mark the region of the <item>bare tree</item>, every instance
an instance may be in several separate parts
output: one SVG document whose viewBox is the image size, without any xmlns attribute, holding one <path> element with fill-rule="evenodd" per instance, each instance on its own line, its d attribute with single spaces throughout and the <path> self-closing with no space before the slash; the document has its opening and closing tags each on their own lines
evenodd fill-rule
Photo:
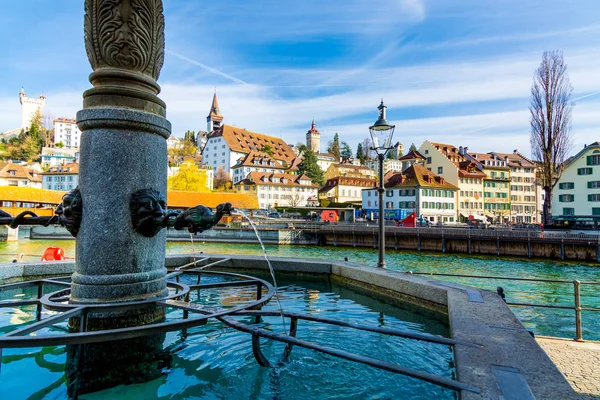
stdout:
<svg viewBox="0 0 600 400">
<path fill-rule="evenodd" d="M 534 74 L 529 108 L 530 112 L 530 139 L 532 155 L 538 162 L 540 182 L 545 194 L 542 219 L 544 224 L 552 225 L 552 213 L 551 202 L 553 189 L 562 175 L 564 161 L 572 146 L 572 137 L 571 122 L 572 108 L 571 95 L 573 88 L 571 84 L 567 70 L 567 66 L 564 62 L 562 52 L 558 51 L 545 51 L 543 55 L 541 64 Z"/>
<path fill-rule="evenodd" d="M 286 195 L 285 198 L 287 201 L 290 207 L 296 207 L 300 205 L 303 200 L 303 197 L 298 194 L 288 194 L 290 195 Z"/>
</svg>

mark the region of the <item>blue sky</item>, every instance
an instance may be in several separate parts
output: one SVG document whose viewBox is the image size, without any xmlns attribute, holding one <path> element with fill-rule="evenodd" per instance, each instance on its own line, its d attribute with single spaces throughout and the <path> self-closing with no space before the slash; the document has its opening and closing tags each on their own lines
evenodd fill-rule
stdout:
<svg viewBox="0 0 600 400">
<path fill-rule="evenodd" d="M 544 50 L 561 49 L 568 64 L 576 102 L 573 114 L 574 150 L 600 138 L 600 2 L 596 0 L 455 0 L 391 0 L 380 2 L 352 0 L 252 1 L 165 0 L 167 58 L 159 81 L 174 135 L 181 137 L 186 129 L 203 130 L 215 86 L 226 123 L 278 136 L 293 144 L 302 140 L 314 116 L 324 144 L 337 133 L 354 148 L 368 135 L 368 126 L 376 119 L 379 100 L 384 97 L 388 106 L 388 117 L 397 125 L 395 138 L 407 146 L 429 140 L 461 145 L 478 152 L 519 150 L 529 155 L 528 100 L 532 77 Z M 24 0 L 3 3 L 0 25 L 0 131 L 18 127 L 20 120 L 18 93 L 22 85 L 30 96 L 47 95 L 46 113 L 52 117 L 73 117 L 81 107 L 81 93 L 91 86 L 86 78 L 91 71 L 83 45 L 83 0 Z"/>
</svg>

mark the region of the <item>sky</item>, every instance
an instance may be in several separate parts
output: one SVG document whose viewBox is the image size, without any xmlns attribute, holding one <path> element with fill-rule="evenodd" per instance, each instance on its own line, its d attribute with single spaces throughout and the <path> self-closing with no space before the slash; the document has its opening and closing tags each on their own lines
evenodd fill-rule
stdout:
<svg viewBox="0 0 600 400">
<path fill-rule="evenodd" d="M 186 130 L 205 130 L 212 96 L 216 88 L 224 123 L 280 137 L 292 144 L 303 141 L 314 117 L 324 148 L 336 133 L 353 148 L 369 136 L 368 128 L 377 118 L 377 106 L 383 97 L 388 107 L 388 119 L 397 126 L 393 138 L 407 146 L 429 140 L 463 146 L 478 152 L 511 152 L 516 149 L 529 156 L 529 100 L 532 78 L 545 50 L 562 50 L 573 87 L 573 154 L 586 144 L 600 139 L 600 0 L 390 0 L 379 2 L 356 0 L 272 0 L 250 1 L 163 0 L 166 25 L 166 59 L 159 81 L 174 135 L 181 138 Z M 28 96 L 38 97 L 43 92 L 47 98 L 44 113 L 51 117 L 73 117 L 82 106 L 82 92 L 91 87 L 87 79 L 91 70 L 85 54 L 83 39 L 83 0 L 24 0 L 3 2 L 0 18 L 0 132 L 20 127 L 19 91 L 23 86 Z"/>
</svg>

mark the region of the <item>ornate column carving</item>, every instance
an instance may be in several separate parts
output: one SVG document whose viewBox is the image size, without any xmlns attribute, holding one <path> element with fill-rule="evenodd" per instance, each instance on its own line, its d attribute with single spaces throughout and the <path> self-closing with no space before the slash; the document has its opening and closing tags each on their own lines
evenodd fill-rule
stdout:
<svg viewBox="0 0 600 400">
<path fill-rule="evenodd" d="M 94 72 L 89 76 L 94 88 L 84 92 L 84 108 L 115 106 L 142 110 L 164 116 L 166 105 L 156 95 L 161 91 L 157 82 L 164 62 L 164 21 L 162 0 L 85 0 L 84 38 L 87 55 Z"/>
</svg>

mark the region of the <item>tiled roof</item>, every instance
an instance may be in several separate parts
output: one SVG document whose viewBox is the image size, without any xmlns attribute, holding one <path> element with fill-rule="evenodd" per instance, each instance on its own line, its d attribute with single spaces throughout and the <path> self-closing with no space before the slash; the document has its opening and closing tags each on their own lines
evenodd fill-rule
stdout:
<svg viewBox="0 0 600 400">
<path fill-rule="evenodd" d="M 481 171 L 477 168 L 477 164 L 469 160 L 465 160 L 459 163 L 459 167 L 458 176 L 462 178 L 466 177 L 469 178 L 484 178 L 488 175 Z"/>
<path fill-rule="evenodd" d="M 252 151 L 259 151 L 268 144 L 273 152 L 273 158 L 280 161 L 284 161 L 289 164 L 296 155 L 290 146 L 282 139 L 267 135 L 249 131 L 229 125 L 223 125 L 211 135 L 211 138 L 216 137 L 223 137 L 232 151 L 249 154 Z"/>
<path fill-rule="evenodd" d="M 313 119 L 311 127 L 307 132 L 309 134 L 313 134 L 320 135 L 320 133 L 316 128 L 315 124 L 314 119 Z"/>
<path fill-rule="evenodd" d="M 0 186 L 0 200 L 9 201 L 34 202 L 41 203 L 46 203 L 56 205 L 62 202 L 62 197 L 67 192 L 26 187 L 6 186 Z"/>
<path fill-rule="evenodd" d="M 398 159 L 399 160 L 401 161 L 406 160 L 410 160 L 419 159 L 424 160 L 425 158 L 423 155 L 416 150 L 411 150 L 405 155 Z"/>
<path fill-rule="evenodd" d="M 201 204 L 208 207 L 213 208 L 222 203 L 229 202 L 232 204 L 233 208 L 246 209 L 258 209 L 258 199 L 255 195 L 227 192 L 195 192 L 173 191 L 168 191 L 167 196 L 167 203 L 169 208 L 190 208 Z"/>
<path fill-rule="evenodd" d="M 54 123 L 61 123 L 76 124 L 76 120 L 75 119 L 65 118 L 56 118 L 54 121 Z"/>
<path fill-rule="evenodd" d="M 492 153 L 503 159 L 508 159 L 509 166 L 514 167 L 512 166 L 519 167 L 534 167 L 535 165 L 528 159 L 523 156 L 519 153 L 500 153 L 494 152 Z"/>
<path fill-rule="evenodd" d="M 42 182 L 42 179 L 39 173 L 19 164 L 9 163 L 0 163 L 0 178 L 26 179 L 33 182 Z M 14 174 L 9 173 L 9 171 L 14 171 Z"/>
<path fill-rule="evenodd" d="M 326 186 L 319 190 L 319 193 L 326 192 L 335 187 L 339 185 L 349 186 L 353 186 L 367 188 L 376 186 L 376 179 L 365 178 L 343 177 L 336 177 L 330 179 L 326 181 Z"/>
<path fill-rule="evenodd" d="M 416 187 L 414 186 L 423 187 L 457 190 L 457 187 L 447 182 L 441 177 L 428 170 L 424 167 L 419 165 L 413 165 L 401 173 L 398 173 L 389 178 L 388 183 L 385 184 L 386 188 L 399 187 Z"/>
<path fill-rule="evenodd" d="M 75 175 L 79 173 L 79 165 L 77 162 L 73 162 L 68 164 L 52 167 L 51 166 L 47 172 L 42 173 L 42 175 Z"/>
<path fill-rule="evenodd" d="M 231 168 L 237 168 L 245 166 L 258 167 L 268 167 L 276 169 L 285 169 L 285 167 L 278 161 L 273 158 L 268 154 L 263 152 L 257 151 L 252 151 L 244 157 L 239 159 L 236 165 Z"/>
<path fill-rule="evenodd" d="M 304 175 L 300 176 L 296 175 L 281 173 L 259 172 L 254 171 L 249 173 L 245 179 L 235 184 L 236 185 L 245 185 L 249 184 L 266 185 L 291 186 L 295 186 L 312 187 L 317 188 L 318 186 L 312 183 L 312 181 L 308 176 Z M 307 185 L 300 184 L 300 180 L 307 180 L 311 182 L 311 184 Z"/>
</svg>

